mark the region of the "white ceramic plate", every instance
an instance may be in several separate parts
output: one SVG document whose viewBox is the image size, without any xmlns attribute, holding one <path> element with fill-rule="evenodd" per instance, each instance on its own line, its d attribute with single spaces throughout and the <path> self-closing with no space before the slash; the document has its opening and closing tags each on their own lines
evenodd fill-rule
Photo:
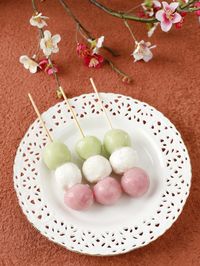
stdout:
<svg viewBox="0 0 200 266">
<path fill-rule="evenodd" d="M 44 235 L 49 239 L 71 250 L 92 255 L 111 255 L 123 253 L 146 245 L 160 236 L 172 225 L 181 212 L 189 193 L 191 178 L 191 167 L 187 150 L 180 135 L 170 121 L 159 112 L 147 104 L 122 95 L 107 93 L 100 93 L 114 127 L 124 129 L 131 135 L 132 145 L 138 152 L 140 165 L 149 173 L 151 182 L 150 188 L 147 194 L 137 199 L 132 199 L 124 195 L 114 206 L 101 206 L 97 204 L 87 211 L 79 212 L 68 209 L 63 203 L 63 191 L 55 190 L 54 173 L 49 171 L 44 165 L 41 159 L 41 152 L 48 141 L 38 119 L 31 125 L 21 142 L 16 155 L 14 166 L 14 184 L 20 204 L 29 221 Z M 89 135 L 94 135 L 102 139 L 105 133 L 109 128 L 101 109 L 94 94 L 87 94 L 71 99 L 71 104 L 75 109 L 84 132 Z M 42 115 L 54 138 L 65 142 L 72 151 L 74 161 L 81 164 L 74 151 L 74 146 L 80 135 L 65 104 L 61 102 L 52 107 Z"/>
</svg>

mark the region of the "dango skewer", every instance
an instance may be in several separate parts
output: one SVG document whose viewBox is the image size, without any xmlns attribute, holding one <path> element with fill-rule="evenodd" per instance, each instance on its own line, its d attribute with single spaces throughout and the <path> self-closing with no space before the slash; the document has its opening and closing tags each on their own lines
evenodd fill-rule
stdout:
<svg viewBox="0 0 200 266">
<path fill-rule="evenodd" d="M 102 148 L 101 141 L 97 138 L 94 136 L 85 136 L 85 135 L 77 119 L 76 115 L 71 106 L 68 99 L 63 90 L 61 86 L 60 89 L 60 90 L 65 101 L 67 105 L 70 110 L 76 124 L 79 130 L 82 137 L 77 143 L 76 146 L 76 150 L 79 156 L 84 160 L 85 160 L 92 156 L 96 155 L 101 154 Z"/>
<path fill-rule="evenodd" d="M 111 165 L 107 159 L 98 153 L 101 153 L 101 143 L 96 137 L 92 136 L 85 136 L 85 135 L 80 125 L 74 110 L 72 108 L 63 89 L 61 87 L 60 90 L 65 101 L 73 117 L 78 129 L 79 129 L 82 139 L 78 141 L 77 145 L 76 146 L 78 153 L 81 158 L 85 158 L 82 169 L 84 175 L 88 182 L 93 183 L 94 183 L 109 175 L 112 171 Z M 100 151 L 98 147 L 97 149 L 97 144 L 99 145 L 100 142 Z M 96 143 L 96 139 L 98 142 Z"/>
<path fill-rule="evenodd" d="M 110 162 L 114 172 L 117 174 L 121 174 L 125 172 L 127 170 L 135 166 L 137 158 L 137 154 L 136 151 L 131 148 L 131 141 L 130 137 L 128 133 L 121 129 L 115 129 L 112 125 L 111 121 L 106 111 L 102 101 L 100 97 L 100 95 L 92 78 L 90 78 L 90 81 L 97 97 L 100 105 L 101 106 L 106 119 L 111 129 L 106 132 L 103 143 L 105 150 L 109 153 L 110 157 Z"/>
<path fill-rule="evenodd" d="M 114 129 L 108 116 L 104 106 L 97 89 L 92 78 L 90 78 L 90 81 L 98 99 L 104 113 L 107 121 L 111 128 L 105 135 L 104 140 L 104 146 L 106 150 L 111 154 L 109 159 L 113 170 L 116 174 L 123 174 L 121 181 L 121 186 L 125 193 L 132 197 L 139 197 L 143 195 L 148 191 L 150 183 L 149 177 L 147 173 L 143 169 L 136 167 L 138 164 L 138 157 L 136 151 L 130 147 L 131 143 L 128 133 L 120 129 Z M 99 188 L 99 190 L 94 188 L 94 193 L 97 194 L 96 198 L 101 197 L 103 194 Z"/>
<path fill-rule="evenodd" d="M 82 175 L 80 170 L 77 165 L 71 162 L 71 154 L 69 150 L 65 144 L 58 141 L 54 141 L 42 118 L 42 117 L 31 95 L 32 94 L 28 94 L 29 98 L 36 113 L 48 137 L 50 142 L 45 146 L 43 153 L 43 160 L 47 167 L 51 170 L 55 170 L 55 178 L 57 186 L 64 191 L 64 203 L 72 209 L 77 210 L 84 210 L 88 208 L 92 205 L 93 201 L 93 195 L 92 191 L 88 185 L 81 184 L 82 179 Z"/>
<path fill-rule="evenodd" d="M 66 162 L 69 162 L 71 159 L 71 154 L 67 146 L 63 143 L 59 141 L 53 139 L 49 131 L 46 126 L 42 117 L 30 93 L 29 92 L 28 96 L 35 111 L 45 131 L 47 136 L 48 136 L 49 142 L 45 147 L 43 151 L 43 160 L 46 165 L 50 170 L 54 170 L 59 166 Z"/>
</svg>

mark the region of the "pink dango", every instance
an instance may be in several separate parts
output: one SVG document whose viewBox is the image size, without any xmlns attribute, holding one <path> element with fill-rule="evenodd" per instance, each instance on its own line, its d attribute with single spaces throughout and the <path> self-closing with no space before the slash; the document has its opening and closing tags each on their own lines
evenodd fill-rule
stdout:
<svg viewBox="0 0 200 266">
<path fill-rule="evenodd" d="M 64 203 L 70 208 L 76 210 L 85 210 L 89 208 L 93 203 L 94 200 L 93 193 L 89 185 L 85 184 L 76 184 L 66 191 L 64 195 Z"/>
<path fill-rule="evenodd" d="M 122 188 L 129 196 L 134 197 L 139 197 L 143 195 L 148 191 L 150 183 L 149 177 L 147 173 L 142 169 L 137 167 L 135 167 L 125 172 L 121 179 L 121 184 Z"/>
<path fill-rule="evenodd" d="M 111 205 L 115 203 L 121 197 L 122 191 L 120 184 L 115 178 L 111 177 L 105 177 L 105 178 L 99 181 L 93 188 L 94 196 L 97 202 L 103 205 Z"/>
</svg>

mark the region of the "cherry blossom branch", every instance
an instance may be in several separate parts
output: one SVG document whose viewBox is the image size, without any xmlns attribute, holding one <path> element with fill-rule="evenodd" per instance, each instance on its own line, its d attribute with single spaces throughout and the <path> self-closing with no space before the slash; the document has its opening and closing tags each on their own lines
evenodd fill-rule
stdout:
<svg viewBox="0 0 200 266">
<path fill-rule="evenodd" d="M 68 14 L 75 22 L 77 26 L 77 30 L 78 29 L 82 30 L 80 31 L 81 35 L 83 32 L 83 37 L 85 37 L 85 34 L 87 39 L 95 39 L 91 34 L 83 25 L 72 12 L 68 5 L 67 5 L 66 1 L 62 0 L 59 0 L 59 1 L 65 10 Z M 116 67 L 110 59 L 104 57 L 106 62 L 109 64 L 112 69 L 113 70 L 121 76 L 123 81 L 127 81 L 127 83 L 130 83 L 132 80 L 132 78 L 130 77 L 117 67 Z M 116 56 L 120 54 L 118 54 L 110 48 L 106 46 L 101 47 L 108 51 L 113 55 Z"/>
<path fill-rule="evenodd" d="M 59 89 L 61 86 L 57 73 L 54 71 L 54 69 L 50 56 L 48 57 L 48 61 L 52 68 L 54 77 L 56 81 L 57 87 L 58 87 L 57 90 L 58 88 L 57 94 L 59 90 Z"/>
<path fill-rule="evenodd" d="M 114 65 L 112 61 L 106 58 L 105 59 L 105 60 L 110 66 L 113 70 L 121 76 L 122 76 L 122 81 L 126 83 L 128 83 L 132 82 L 132 78 L 118 68 Z"/>
<path fill-rule="evenodd" d="M 141 5 L 140 3 L 139 5 L 135 6 L 127 11 L 126 12 L 127 14 L 132 12 L 134 10 L 142 6 Z"/>
<path fill-rule="evenodd" d="M 52 67 L 53 73 L 57 86 L 57 96 L 61 95 L 59 93 L 59 87 L 61 87 L 61 86 L 58 75 L 57 74 L 54 70 L 54 69 L 51 58 L 49 55 L 48 58 L 47 57 L 50 66 Z M 35 13 L 38 14 L 39 12 L 35 3 L 35 0 L 32 0 L 32 6 Z M 40 34 L 40 38 L 41 40 L 44 36 L 44 32 L 42 28 L 38 28 Z"/>
<path fill-rule="evenodd" d="M 144 23 L 154 23 L 158 21 L 155 17 L 147 18 L 141 18 L 134 15 L 129 14 L 129 10 L 128 12 L 117 11 L 107 7 L 104 5 L 95 0 L 88 0 L 97 7 L 109 14 L 115 17 L 126 20 L 131 20 Z M 187 12 L 193 12 L 199 10 L 199 8 L 186 8 L 188 7 L 192 4 L 198 1 L 199 0 L 192 0 L 188 2 L 188 3 L 181 6 L 176 9 L 180 12 L 182 11 Z"/>
<path fill-rule="evenodd" d="M 191 8 L 187 11 L 185 12 L 194 12 L 200 10 L 200 7 L 193 7 L 195 8 Z"/>
<path fill-rule="evenodd" d="M 198 2 L 198 0 L 189 0 L 191 1 L 187 1 L 189 2 L 185 4 L 178 7 L 177 10 L 180 12 L 184 12 L 182 11 L 187 12 L 193 12 L 199 10 L 200 8 L 193 7 L 189 7 L 196 2 Z"/>
<path fill-rule="evenodd" d="M 139 22 L 148 23 L 152 23 L 157 22 L 157 19 L 153 18 L 142 18 L 132 15 L 131 14 L 119 11 L 116 11 L 112 9 L 107 7 L 100 3 L 95 0 L 88 0 L 97 7 L 109 14 L 113 16 L 117 17 L 121 19 L 128 20 L 133 20 Z"/>
<path fill-rule="evenodd" d="M 182 9 L 178 8 L 176 9 L 180 12 L 192 12 L 190 13 L 200 10 L 200 7 L 191 7 L 187 9 Z"/>
<path fill-rule="evenodd" d="M 59 1 L 65 10 L 68 14 L 74 21 L 77 24 L 78 28 L 79 29 L 86 35 L 88 39 L 93 39 L 91 40 L 95 39 L 91 34 L 83 25 L 77 18 L 73 13 L 67 4 L 66 1 L 62 0 L 59 0 Z M 118 52 L 117 52 L 110 48 L 104 45 L 103 45 L 102 49 L 103 48 L 109 52 L 114 56 L 119 56 Z"/>
<path fill-rule="evenodd" d="M 75 22 L 82 31 L 86 34 L 88 38 L 93 39 L 93 38 L 90 33 L 82 24 L 75 16 L 65 1 L 61 0 L 59 0 L 59 1 L 65 10 L 68 14 Z"/>
<path fill-rule="evenodd" d="M 133 33 L 133 32 L 130 27 L 127 21 L 125 19 L 124 22 L 125 25 L 128 29 L 132 37 L 135 42 L 136 44 L 137 42 L 137 41 Z"/>
<path fill-rule="evenodd" d="M 188 7 L 192 4 L 198 1 L 196 0 L 192 0 L 188 1 L 188 3 L 182 5 L 178 8 L 182 10 Z"/>
<path fill-rule="evenodd" d="M 32 0 L 32 6 L 35 13 L 38 13 L 38 9 L 37 8 L 34 0 Z"/>
</svg>

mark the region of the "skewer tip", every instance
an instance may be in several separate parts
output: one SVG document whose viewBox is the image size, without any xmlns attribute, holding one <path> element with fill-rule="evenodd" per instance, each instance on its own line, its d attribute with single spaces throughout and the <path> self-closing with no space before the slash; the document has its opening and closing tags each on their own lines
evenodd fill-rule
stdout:
<svg viewBox="0 0 200 266">
<path fill-rule="evenodd" d="M 81 127 L 74 111 L 71 106 L 67 97 L 62 87 L 60 86 L 59 88 L 62 95 L 64 99 L 64 100 L 68 107 L 71 113 L 78 128 L 83 138 L 85 136 L 83 131 Z"/>
<path fill-rule="evenodd" d="M 102 108 L 106 118 L 108 122 L 111 129 L 113 128 L 112 125 L 112 124 L 108 116 L 102 101 L 101 99 L 98 91 L 92 78 L 90 78 L 90 81 L 92 85 L 94 92 L 95 92 L 100 104 Z"/>
<path fill-rule="evenodd" d="M 28 96 L 35 112 L 37 115 L 37 116 L 41 123 L 48 137 L 51 142 L 53 141 L 52 137 L 43 120 L 39 111 L 30 93 L 28 93 Z"/>
<path fill-rule="evenodd" d="M 91 78 L 89 79 L 93 87 L 94 86 L 95 86 L 93 78 L 89 77 Z"/>
</svg>

